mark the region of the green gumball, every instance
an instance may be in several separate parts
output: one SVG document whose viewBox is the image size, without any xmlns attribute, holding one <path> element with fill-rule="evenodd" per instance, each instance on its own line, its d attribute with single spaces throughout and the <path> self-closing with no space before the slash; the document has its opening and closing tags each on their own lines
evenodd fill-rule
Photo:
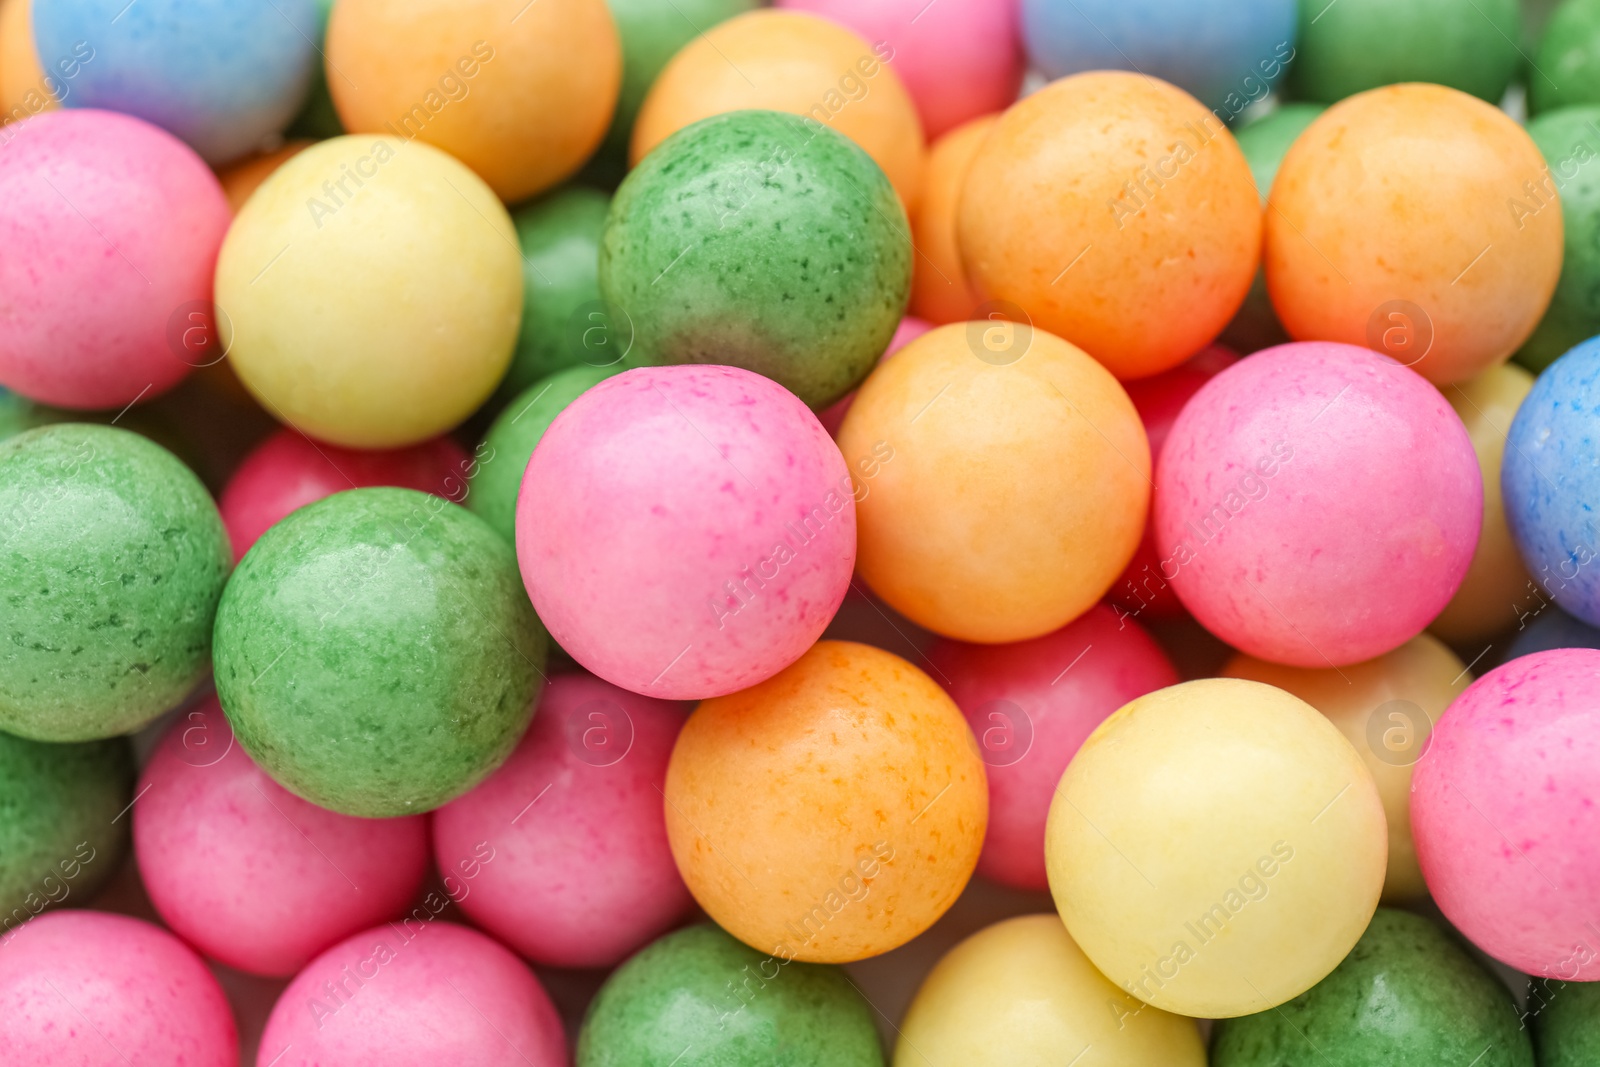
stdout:
<svg viewBox="0 0 1600 1067">
<path fill-rule="evenodd" d="M 1539 1067 L 1593 1067 L 1600 1062 L 1600 983 L 1547 982 L 1536 980 L 1531 991 L 1528 1015 L 1530 1019 Z"/>
<path fill-rule="evenodd" d="M 1515 360 L 1537 374 L 1578 343 L 1600 333 L 1600 106 L 1560 108 L 1540 115 L 1528 124 L 1528 131 L 1546 160 L 1554 190 L 1560 199 L 1564 230 L 1563 262 L 1557 288 L 1543 319 L 1516 355 Z M 1525 192 L 1517 201 L 1526 210 L 1536 209 L 1539 203 Z M 1546 198 L 1552 190 L 1534 190 Z"/>
<path fill-rule="evenodd" d="M 1326 110 L 1322 105 L 1303 103 L 1285 103 L 1268 114 L 1236 131 L 1236 140 L 1248 163 L 1263 204 L 1267 200 L 1278 169 L 1287 151 L 1311 123 Z"/>
<path fill-rule="evenodd" d="M 319 140 L 342 135 L 345 131 L 331 97 L 321 50 L 325 39 L 328 22 L 333 8 L 334 0 L 318 0 L 319 30 L 316 44 L 319 51 L 319 62 L 315 64 L 307 97 L 301 109 L 285 132 L 285 138 Z"/>
<path fill-rule="evenodd" d="M 1529 112 L 1535 115 L 1560 108 L 1600 103 L 1600 0 L 1567 0 L 1551 15 L 1527 73 Z"/>
</svg>

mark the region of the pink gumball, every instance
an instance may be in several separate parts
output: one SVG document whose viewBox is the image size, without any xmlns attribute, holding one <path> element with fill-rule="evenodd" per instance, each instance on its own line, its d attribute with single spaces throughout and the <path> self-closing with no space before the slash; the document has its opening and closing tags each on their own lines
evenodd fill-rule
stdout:
<svg viewBox="0 0 1600 1067">
<path fill-rule="evenodd" d="M 912 316 L 904 316 L 900 322 L 886 350 L 879 360 L 880 364 L 895 354 L 898 350 L 932 329 L 932 324 Z M 854 400 L 856 393 L 852 391 L 818 414 L 818 418 L 830 435 L 836 437 L 843 420 Z"/>
<path fill-rule="evenodd" d="M 685 705 L 639 696 L 585 674 L 554 676 L 545 689 L 532 725 L 509 760 L 480 787 L 434 812 L 434 849 L 440 871 L 459 877 L 465 893 L 456 896 L 465 915 L 538 965 L 569 968 L 612 967 L 684 918 L 693 901 L 677 870 L 668 844 L 662 798 L 668 759 L 688 711 Z M 485 847 L 494 848 L 497 859 L 481 866 L 476 862 Z"/>
<path fill-rule="evenodd" d="M 448 921 L 412 918 L 354 935 L 316 958 L 288 985 L 273 1008 L 259 1046 L 257 1064 L 284 1067 L 566 1067 L 566 1041 L 557 1012 L 533 973 L 514 954 L 481 933 Z"/>
<path fill-rule="evenodd" d="M 890 62 L 916 103 L 928 141 L 979 115 L 1002 111 L 1017 99 L 1025 67 L 1016 0 L 909 0 L 777 0 L 776 7 L 810 12 L 837 21 L 872 43 L 885 42 L 893 50 Z"/>
<path fill-rule="evenodd" d="M 270 436 L 244 459 L 229 481 L 220 499 L 220 510 L 238 561 L 267 529 L 298 508 L 347 489 L 386 486 L 409 488 L 461 501 L 466 493 L 466 482 L 472 463 L 463 448 L 445 436 L 408 448 L 383 451 L 352 450 L 314 441 L 287 426 Z"/>
<path fill-rule="evenodd" d="M 987 766 L 990 804 L 988 829 L 976 871 L 990 880 L 1025 890 L 1046 890 L 1045 825 L 1059 779 L 1084 740 L 1105 718 L 1135 698 L 1179 682 L 1178 674 L 1164 652 L 1139 626 L 1102 604 L 1056 632 L 1032 640 L 1002 645 L 975 645 L 940 639 L 930 650 L 931 675 L 942 682 L 967 718 Z"/>
<path fill-rule="evenodd" d="M 1461 422 L 1437 390 L 1413 371 L 1368 349 L 1328 342 L 1291 343 L 1257 353 L 1218 374 L 1184 406 L 1163 447 L 1155 474 L 1155 520 L 1161 567 L 1187 609 L 1218 638 L 1261 659 L 1308 668 L 1346 665 L 1382 655 L 1420 633 L 1453 596 L 1475 552 L 1482 515 L 1483 486 L 1472 444 Z"/>
<path fill-rule="evenodd" d="M 1422 872 L 1432 896 L 1446 917 L 1479 948 L 1514 968 L 1535 976 L 1580 981 L 1600 981 L 1600 929 L 1595 928 L 1600 869 L 1600 651 L 1571 647 L 1516 658 L 1477 680 L 1451 704 L 1434 728 L 1425 752 L 1414 771 L 1410 804 L 1411 823 Z"/>
<path fill-rule="evenodd" d="M 667 699 L 699 699 L 734 692 L 764 680 L 795 661 L 819 638 L 847 590 L 855 560 L 855 505 L 852 480 L 838 448 L 803 402 L 771 380 L 734 367 L 679 365 L 633 369 L 592 387 L 563 411 L 545 432 L 526 470 L 516 508 L 517 547 L 522 576 L 539 615 L 562 648 L 592 673 L 631 691 Z"/>
<path fill-rule="evenodd" d="M 239 970 L 270 976 L 290 976 L 319 952 L 353 932 L 402 913 L 426 877 L 428 866 L 427 821 L 423 815 L 377 821 L 337 814 L 300 799 L 271 780 L 236 743 L 215 696 L 173 723 L 142 774 L 133 815 L 133 837 L 140 871 L 150 899 L 169 927 L 205 954 Z"/>
<path fill-rule="evenodd" d="M 186 331 L 210 329 L 213 268 L 232 214 L 217 178 L 194 151 L 163 130 L 130 116 L 99 110 L 67 109 L 44 113 L 0 130 L 0 295 L 0 384 L 42 403 L 77 409 L 113 408 L 159 395 L 178 383 L 195 365 L 212 360 L 206 347 L 188 343 Z"/>
<path fill-rule="evenodd" d="M 236 1026 L 223 990 L 195 953 L 165 930 L 131 917 L 84 910 L 60 910 L 34 918 L 0 940 L 0 1063 L 60 1067 L 126 1067 L 130 1064 L 235 1067 L 239 1060 Z"/>
</svg>

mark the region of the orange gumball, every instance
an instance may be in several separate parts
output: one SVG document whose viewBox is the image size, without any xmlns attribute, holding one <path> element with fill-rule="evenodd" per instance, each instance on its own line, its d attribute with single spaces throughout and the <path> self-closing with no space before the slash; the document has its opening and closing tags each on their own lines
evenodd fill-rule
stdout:
<svg viewBox="0 0 1600 1067">
<path fill-rule="evenodd" d="M 885 42 L 874 45 L 840 25 L 802 12 L 762 9 L 733 18 L 708 30 L 680 51 L 661 72 L 642 105 L 632 136 L 630 157 L 633 164 L 675 131 L 711 116 L 737 110 L 764 109 L 810 116 L 858 143 L 883 169 L 908 209 L 915 207 L 923 178 L 925 147 L 918 113 L 908 91 L 888 63 L 894 52 Z"/>
<path fill-rule="evenodd" d="M 231 165 L 219 172 L 218 176 L 231 209 L 236 214 L 257 188 L 286 161 L 315 142 L 308 140 L 294 140 L 286 143 L 274 151 L 253 155 Z"/>
<path fill-rule="evenodd" d="M 784 671 L 750 689 L 701 702 L 678 738 L 667 773 L 665 814 L 672 854 L 695 899 L 718 924 L 745 943 L 782 960 L 841 963 L 877 955 L 904 944 L 931 926 L 959 896 L 975 868 L 987 825 L 987 782 L 975 742 L 956 703 L 924 673 L 888 651 L 850 642 L 821 641 Z"/>
<path fill-rule="evenodd" d="M 515 203 L 551 187 L 577 171 L 598 146 L 610 122 L 620 87 L 621 53 L 617 31 L 604 0 L 468 0 L 421 4 L 397 0 L 338 0 L 329 23 L 326 47 L 328 84 L 341 121 L 349 133 L 376 133 L 429 143 L 448 152 L 478 173 L 504 202 Z"/>
<path fill-rule="evenodd" d="M 1016 306 L 1009 310 L 1083 348 L 1123 380 L 1152 376 L 1188 360 L 1216 337 L 1242 304 L 1257 268 L 1262 212 L 1248 163 L 1224 124 L 1193 97 L 1157 79 L 1134 73 L 1100 71 L 1062 78 L 1007 109 L 969 169 L 958 209 L 957 238 L 969 278 L 984 297 Z"/>
<path fill-rule="evenodd" d="M 1430 84 L 1401 84 L 1360 93 L 1328 109 L 1293 143 L 1276 174 L 1267 213 L 1263 260 L 1268 288 L 1277 316 L 1294 339 L 1357 343 L 1387 353 L 1438 385 L 1467 381 L 1507 359 L 1536 328 L 1554 292 L 1563 259 L 1562 210 L 1541 153 L 1527 133 L 1504 112 L 1461 91 Z"/>
<path fill-rule="evenodd" d="M 35 51 L 32 31 L 31 0 L 0 0 L 0 124 L 20 120 L 59 106 L 51 81 L 46 79 Z"/>
<path fill-rule="evenodd" d="M 967 280 L 956 239 L 956 215 L 960 194 L 971 162 L 999 118 L 998 114 L 976 118 L 946 133 L 931 146 L 922 196 L 912 221 L 918 255 L 915 261 L 910 313 L 936 325 L 972 319 L 980 301 Z"/>
</svg>

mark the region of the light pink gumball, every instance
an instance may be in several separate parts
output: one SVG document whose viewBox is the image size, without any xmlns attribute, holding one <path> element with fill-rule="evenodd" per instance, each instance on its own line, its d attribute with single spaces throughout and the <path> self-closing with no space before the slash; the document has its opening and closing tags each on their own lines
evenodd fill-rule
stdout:
<svg viewBox="0 0 1600 1067">
<path fill-rule="evenodd" d="M 217 178 L 194 151 L 165 131 L 131 116 L 87 108 L 46 112 L 0 130 L 0 328 L 0 384 L 42 403 L 77 409 L 113 408 L 156 396 L 177 384 L 198 363 L 214 359 L 186 344 L 185 334 L 197 321 L 209 328 L 214 260 L 233 216 Z"/>
<path fill-rule="evenodd" d="M 352 488 L 392 486 L 427 492 L 459 501 L 464 499 L 471 460 L 460 446 L 445 436 L 409 448 L 383 451 L 360 451 L 313 441 L 287 426 L 270 436 L 245 458 L 229 480 L 218 504 L 238 561 L 267 529 L 299 507 Z"/>
<path fill-rule="evenodd" d="M 293 795 L 271 780 L 236 742 L 214 695 L 173 723 L 142 774 L 133 815 L 133 837 L 140 872 L 151 901 L 170 927 L 204 954 L 237 969 L 261 975 L 289 976 L 323 949 L 356 931 L 401 914 L 428 874 L 428 829 L 424 815 L 376 821 L 333 813 Z"/>
<path fill-rule="evenodd" d="M 900 322 L 886 350 L 879 360 L 880 364 L 895 354 L 898 350 L 932 329 L 932 324 L 912 316 L 904 316 Z M 843 420 L 857 393 L 853 390 L 818 414 L 818 418 L 830 435 L 836 437 Z"/>
<path fill-rule="evenodd" d="M 662 798 L 668 759 L 689 710 L 685 705 L 639 696 L 585 674 L 562 674 L 549 680 L 531 727 L 507 762 L 478 788 L 434 812 L 434 849 L 440 871 L 459 876 L 465 892 L 456 899 L 469 918 L 537 964 L 567 968 L 612 967 L 683 919 L 693 900 L 679 875 L 668 844 Z M 495 861 L 478 865 L 484 844 L 495 849 Z"/>
<path fill-rule="evenodd" d="M 169 933 L 137 918 L 70 908 L 40 915 L 0 939 L 0 1063 L 57 1067 L 126 1067 L 133 1064 L 235 1067 L 239 1060 L 236 1026 L 222 988 L 194 952 Z"/>
<path fill-rule="evenodd" d="M 1025 67 L 1017 0 L 924 0 L 777 0 L 776 7 L 810 12 L 837 21 L 875 45 L 883 41 L 893 50 L 890 62 L 916 103 L 928 141 L 970 119 L 1005 109 L 1017 99 Z"/>
<path fill-rule="evenodd" d="M 1074 622 L 1044 637 L 1012 644 L 976 645 L 941 639 L 928 651 L 933 676 L 942 683 L 966 716 L 987 767 L 991 813 L 977 873 L 996 882 L 1025 890 L 1046 890 L 1045 825 L 1058 782 L 1082 742 L 1105 718 L 1136 697 L 1180 682 L 1179 676 L 1163 651 L 1135 622 L 1120 619 L 1112 609 L 1100 603 Z"/>
<path fill-rule="evenodd" d="M 1514 659 L 1477 680 L 1452 703 L 1436 725 L 1413 775 L 1410 816 L 1418 857 L 1429 891 L 1445 916 L 1479 948 L 1510 966 L 1534 976 L 1581 981 L 1600 981 L 1600 770 L 1600 650 L 1572 648 L 1541 652 Z"/>
<path fill-rule="evenodd" d="M 1436 388 L 1403 365 L 1365 348 L 1329 342 L 1301 342 L 1260 351 L 1216 375 L 1184 406 L 1163 447 L 1155 473 L 1155 514 L 1160 567 L 1191 614 L 1218 638 L 1261 659 L 1303 667 L 1341 666 L 1380 656 L 1420 633 L 1453 596 L 1474 554 L 1482 518 L 1483 489 L 1476 456 L 1464 426 Z"/>
<path fill-rule="evenodd" d="M 855 566 L 855 491 L 843 458 L 823 427 L 800 400 L 770 379 L 736 368 L 709 364 L 638 368 L 599 383 L 567 407 L 545 432 L 526 469 L 517 505 L 516 532 L 521 575 L 542 620 L 561 647 L 590 672 L 633 692 L 668 699 L 699 699 L 735 692 L 770 677 L 796 660 L 818 639 L 841 602 Z"/>
<path fill-rule="evenodd" d="M 529 968 L 508 950 L 479 932 L 449 921 L 407 919 L 352 936 L 312 961 L 287 987 L 270 1013 L 259 1047 L 257 1064 L 291 1067 L 565 1067 L 568 1055 L 561 1021 L 548 996 Z"/>
</svg>

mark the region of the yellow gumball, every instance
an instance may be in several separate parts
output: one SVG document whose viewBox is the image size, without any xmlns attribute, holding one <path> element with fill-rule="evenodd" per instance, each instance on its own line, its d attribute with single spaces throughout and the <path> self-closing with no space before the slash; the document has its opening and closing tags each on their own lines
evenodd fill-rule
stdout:
<svg viewBox="0 0 1600 1067">
<path fill-rule="evenodd" d="M 1170 687 L 1132 701 L 1101 724 L 1074 756 L 1058 786 L 1047 823 L 1046 861 L 1052 895 L 1072 937 L 1101 972 L 1123 989 L 1159 1009 L 1197 1017 L 1224 1018 L 1265 1011 L 1298 996 L 1331 972 L 1354 946 L 1376 909 L 1383 884 L 1387 847 L 1384 811 L 1372 774 L 1335 726 L 1299 697 L 1257 682 L 1209 678 Z"/>
<path fill-rule="evenodd" d="M 290 159 L 269 177 L 241 209 L 221 248 L 214 293 L 223 340 L 240 380 L 271 414 L 314 438 L 356 448 L 398 448 L 439 435 L 467 417 L 491 394 L 509 363 L 520 323 L 523 288 L 521 257 L 510 216 L 484 181 L 450 155 L 422 143 L 372 136 L 345 136 L 318 143 Z"/>
<path fill-rule="evenodd" d="M 1460 659 L 1438 640 L 1424 633 L 1381 657 L 1336 669 L 1305 669 L 1269 663 L 1240 653 L 1223 668 L 1223 676 L 1275 685 L 1312 705 L 1332 722 L 1361 755 L 1376 784 L 1385 811 L 1388 833 L 1388 863 L 1382 899 L 1388 903 L 1419 899 L 1427 894 L 1410 829 L 1409 802 L 1412 768 L 1425 750 L 1432 726 L 1473 679 Z"/>
<path fill-rule="evenodd" d="M 1126 1067 L 1206 1067 L 1205 1050 L 1195 1021 L 1148 1006 L 1112 984 L 1084 956 L 1056 915 L 1025 915 L 991 925 L 958 944 L 941 959 L 921 985 L 901 1026 L 892 1067 Z"/>
</svg>

